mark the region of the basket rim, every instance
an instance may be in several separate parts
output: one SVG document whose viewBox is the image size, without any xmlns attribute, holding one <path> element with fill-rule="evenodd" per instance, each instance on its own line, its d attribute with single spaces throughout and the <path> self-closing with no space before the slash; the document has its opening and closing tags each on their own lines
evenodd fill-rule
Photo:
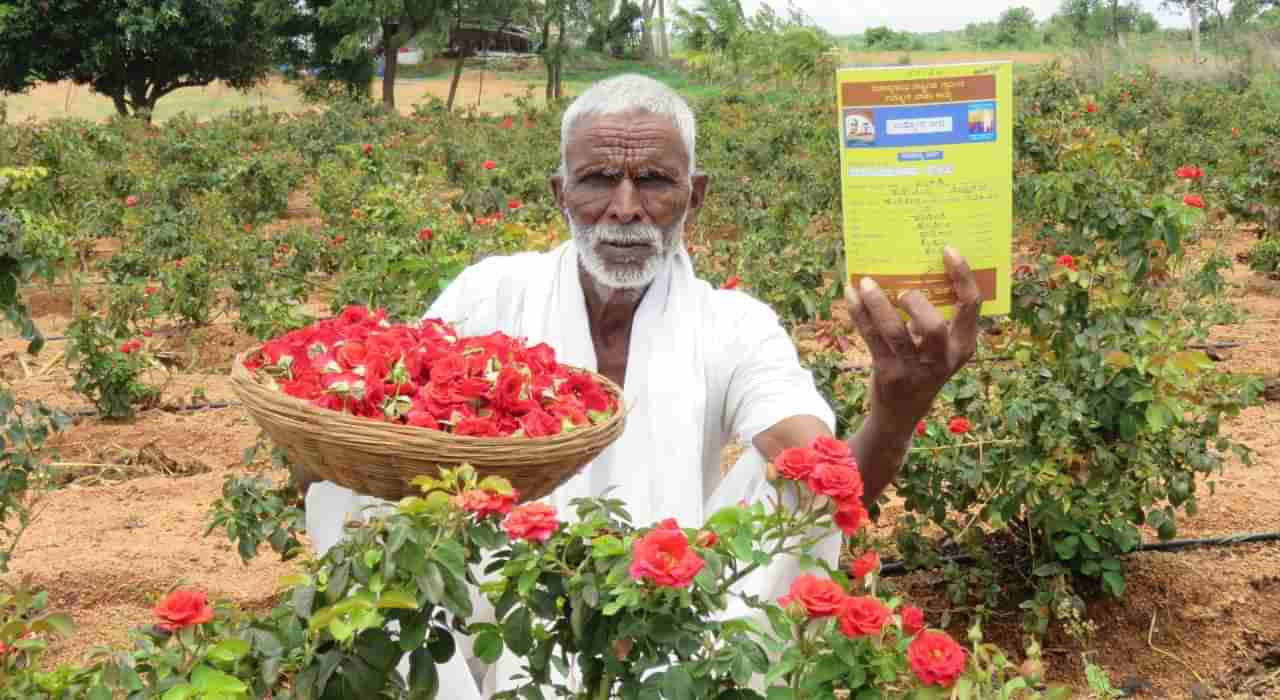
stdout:
<svg viewBox="0 0 1280 700">
<path fill-rule="evenodd" d="M 335 421 L 360 429 L 370 429 L 410 440 L 425 440 L 437 443 L 444 440 L 471 447 L 509 447 L 521 444 L 535 444 L 545 447 L 581 442 L 582 438 L 612 431 L 627 418 L 632 408 L 626 402 L 622 388 L 603 374 L 571 365 L 573 369 L 589 374 L 617 399 L 619 408 L 608 420 L 579 429 L 550 436 L 531 438 L 459 436 L 450 432 L 392 422 L 377 421 L 343 412 L 316 407 L 308 402 L 261 385 L 244 365 L 244 360 L 262 350 L 263 343 L 235 355 L 230 375 L 233 388 L 255 393 L 267 400 L 290 404 L 307 414 L 319 416 L 328 421 Z"/>
</svg>

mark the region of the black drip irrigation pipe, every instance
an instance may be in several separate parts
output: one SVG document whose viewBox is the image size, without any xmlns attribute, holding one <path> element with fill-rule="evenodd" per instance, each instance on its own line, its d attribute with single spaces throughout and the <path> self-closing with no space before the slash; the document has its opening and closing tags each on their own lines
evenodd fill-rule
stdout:
<svg viewBox="0 0 1280 700">
<path fill-rule="evenodd" d="M 1174 551 L 1198 547 L 1206 547 L 1227 546 L 1258 542 L 1280 541 L 1280 532 L 1267 532 L 1265 533 L 1239 533 L 1220 537 L 1174 540 L 1166 542 L 1144 543 L 1128 554 L 1139 552 Z M 883 563 L 879 576 L 887 578 L 901 576 L 911 573 L 907 568 L 905 562 L 894 560 Z M 975 558 L 969 555 L 957 555 L 942 558 L 943 563 L 971 564 L 976 562 Z"/>
</svg>

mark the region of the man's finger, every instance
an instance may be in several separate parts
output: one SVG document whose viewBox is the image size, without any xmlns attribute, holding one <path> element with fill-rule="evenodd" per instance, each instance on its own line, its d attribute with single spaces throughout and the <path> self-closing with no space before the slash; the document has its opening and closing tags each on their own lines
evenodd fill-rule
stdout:
<svg viewBox="0 0 1280 700">
<path fill-rule="evenodd" d="M 845 295 L 849 306 L 850 314 L 856 329 L 864 340 L 874 360 L 893 357 L 893 352 L 876 330 L 873 321 L 867 312 L 858 292 L 852 285 L 847 285 Z"/>
<path fill-rule="evenodd" d="M 901 358 L 908 358 L 915 354 L 915 345 L 903 321 L 895 307 L 891 304 L 875 281 L 869 276 L 861 279 L 859 292 L 860 298 L 876 330 L 888 345 L 894 354 Z"/>
<path fill-rule="evenodd" d="M 941 312 L 926 299 L 922 293 L 912 290 L 899 297 L 899 304 L 911 318 L 911 324 L 920 337 L 919 344 L 922 356 L 928 362 L 945 363 L 947 359 L 948 335 L 948 326 Z"/>
<path fill-rule="evenodd" d="M 977 323 L 982 301 L 978 283 L 967 262 L 954 248 L 948 246 L 944 252 L 944 263 L 957 298 L 956 312 L 951 325 L 951 346 L 953 351 L 967 360 L 973 353 L 976 347 Z"/>
</svg>

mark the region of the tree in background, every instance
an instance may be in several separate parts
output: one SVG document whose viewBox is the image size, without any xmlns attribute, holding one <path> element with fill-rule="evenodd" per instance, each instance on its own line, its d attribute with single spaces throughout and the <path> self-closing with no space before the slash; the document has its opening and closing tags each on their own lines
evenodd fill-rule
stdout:
<svg viewBox="0 0 1280 700">
<path fill-rule="evenodd" d="M 337 61 L 358 61 L 362 55 L 383 56 L 382 103 L 391 110 L 395 107 L 395 83 L 397 72 L 399 50 L 424 31 L 431 29 L 438 31 L 445 23 L 454 0 L 334 0 L 319 8 L 318 16 L 321 23 L 338 31 L 345 32 L 334 47 L 333 55 Z"/>
<path fill-rule="evenodd" d="M 289 50 L 279 22 L 290 14 L 258 0 L 106 0 L 87 4 L 73 0 L 8 0 L 0 6 L 0 92 L 23 92 L 38 83 L 68 80 L 111 98 L 118 114 L 150 120 L 157 101 L 174 90 L 222 81 L 234 88 L 246 90 L 260 83 Z"/>
<path fill-rule="evenodd" d="M 461 30 L 464 24 L 492 28 L 500 33 L 514 24 L 518 17 L 525 17 L 528 9 L 525 3 L 520 0 L 448 0 L 451 5 L 452 18 L 450 22 L 453 31 Z M 467 56 L 460 46 L 458 49 L 446 107 L 452 110 Z"/>
<path fill-rule="evenodd" d="M 363 51 L 351 56 L 339 57 L 338 48 L 343 38 L 358 29 L 354 23 L 343 25 L 333 22 L 323 22 L 320 18 L 325 8 L 333 4 L 336 0 L 305 0 L 304 8 L 288 20 L 284 34 L 296 38 L 290 44 L 292 56 L 288 63 L 296 69 L 290 72 L 295 75 L 305 69 L 310 71 L 310 76 L 325 86 L 335 86 L 349 97 L 367 99 L 376 73 L 376 64 L 372 52 Z M 333 90 L 325 89 L 319 94 L 333 94 Z"/>
<path fill-rule="evenodd" d="M 1039 43 L 1036 21 L 1033 11 L 1029 7 L 1021 6 L 1007 9 L 1000 15 L 996 23 L 996 32 L 995 39 L 997 46 L 1012 48 L 1026 48 Z"/>
<path fill-rule="evenodd" d="M 715 53 L 725 57 L 733 65 L 735 77 L 739 74 L 745 46 L 743 41 L 746 30 L 746 17 L 740 0 L 701 0 L 700 4 L 692 10 L 676 7 L 676 27 L 688 48 L 695 51 Z"/>
<path fill-rule="evenodd" d="M 910 32 L 898 32 L 886 26 L 869 27 L 864 33 L 863 38 L 864 46 L 870 50 L 894 51 L 903 50 L 910 50 L 916 47 L 916 41 Z"/>
<path fill-rule="evenodd" d="M 1057 14 L 1052 18 L 1046 31 L 1046 43 L 1080 46 L 1110 41 L 1118 46 L 1124 47 L 1124 37 L 1135 31 L 1146 34 L 1153 32 L 1159 27 L 1154 16 L 1143 10 L 1135 1 L 1122 2 L 1118 0 L 1064 0 Z"/>
</svg>

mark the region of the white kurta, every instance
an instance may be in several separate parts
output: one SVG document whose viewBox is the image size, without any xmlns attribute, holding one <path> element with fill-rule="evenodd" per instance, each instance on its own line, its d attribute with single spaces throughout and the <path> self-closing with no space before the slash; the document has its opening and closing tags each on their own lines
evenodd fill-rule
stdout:
<svg viewBox="0 0 1280 700">
<path fill-rule="evenodd" d="M 734 437 L 748 445 L 755 436 L 790 416 L 813 415 L 832 427 L 835 415 L 816 389 L 811 374 L 801 366 L 794 345 L 770 308 L 742 292 L 716 289 L 696 278 L 683 249 L 647 290 L 633 321 L 624 391 L 629 413 L 624 434 L 581 472 L 546 499 L 567 517 L 571 498 L 600 496 L 606 489 L 625 502 L 637 526 L 674 516 L 682 526 L 695 527 L 718 508 L 773 493 L 764 478 L 764 458 L 750 448 L 726 477 L 721 471 L 721 451 Z M 500 332 L 553 346 L 561 363 L 597 370 L 574 244 L 570 241 L 550 252 L 488 258 L 467 269 L 451 284 L 425 315 L 453 323 L 465 336 Z M 313 485 L 307 496 L 307 528 L 318 555 L 340 540 L 343 522 L 378 501 L 326 482 Z M 743 584 L 751 593 L 772 598 L 782 594 L 800 569 L 792 560 L 758 572 Z M 467 700 L 480 697 L 463 661 L 457 657 L 442 669 L 442 696 Z M 518 660 L 504 657 L 480 679 L 484 697 L 509 688 L 508 677 L 519 670 Z M 830 537 L 814 555 L 833 563 L 839 550 L 839 536 Z M 478 611 L 493 613 L 477 595 Z"/>
</svg>

